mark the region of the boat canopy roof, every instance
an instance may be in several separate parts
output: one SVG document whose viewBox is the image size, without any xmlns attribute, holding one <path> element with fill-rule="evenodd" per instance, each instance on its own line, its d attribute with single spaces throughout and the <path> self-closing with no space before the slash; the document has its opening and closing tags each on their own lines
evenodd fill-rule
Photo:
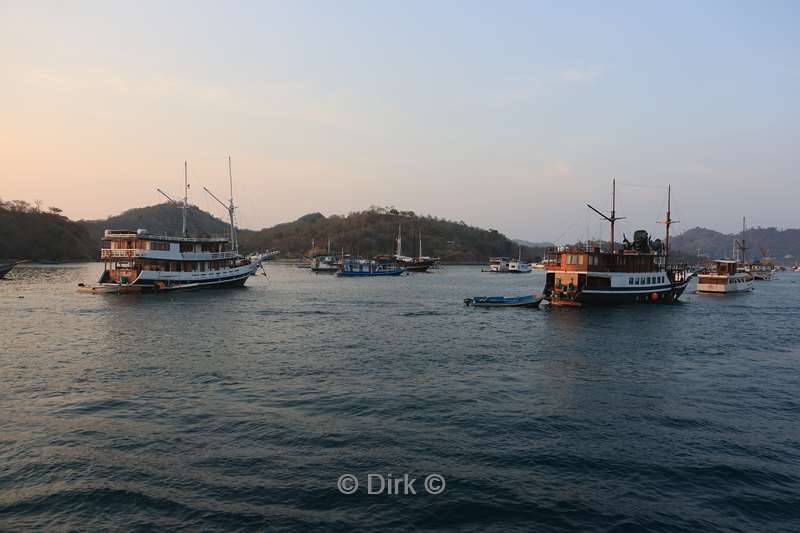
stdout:
<svg viewBox="0 0 800 533">
<path fill-rule="evenodd" d="M 152 234 L 143 229 L 135 230 L 113 230 L 105 229 L 103 240 L 124 239 L 134 239 L 158 241 L 192 243 L 225 243 L 230 241 L 230 238 L 222 236 L 218 237 L 189 237 L 171 236 L 164 234 Z"/>
</svg>

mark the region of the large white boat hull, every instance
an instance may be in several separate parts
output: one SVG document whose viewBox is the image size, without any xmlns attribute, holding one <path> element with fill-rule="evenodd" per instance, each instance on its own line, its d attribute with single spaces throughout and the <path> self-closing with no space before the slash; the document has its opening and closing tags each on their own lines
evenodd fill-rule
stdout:
<svg viewBox="0 0 800 533">
<path fill-rule="evenodd" d="M 704 274 L 698 276 L 698 292 L 723 294 L 730 293 L 738 293 L 752 291 L 753 287 L 753 277 L 747 273 L 739 273 L 732 275 L 722 275 Z"/>
</svg>

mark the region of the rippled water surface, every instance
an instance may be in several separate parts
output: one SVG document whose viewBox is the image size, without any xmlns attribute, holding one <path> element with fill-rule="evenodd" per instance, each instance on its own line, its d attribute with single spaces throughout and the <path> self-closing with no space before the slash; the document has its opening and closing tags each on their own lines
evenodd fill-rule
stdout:
<svg viewBox="0 0 800 533">
<path fill-rule="evenodd" d="M 268 265 L 269 277 L 252 277 L 245 289 L 164 295 L 86 296 L 75 291 L 77 282 L 96 280 L 99 264 L 19 267 L 0 286 L 0 530 L 171 529 L 196 530 L 423 530 L 448 527 L 474 531 L 650 530 L 655 531 L 798 531 L 800 520 L 800 274 L 783 273 L 777 281 L 758 283 L 752 294 L 725 297 L 685 294 L 681 305 L 582 309 L 473 309 L 462 306 L 464 296 L 542 290 L 543 274 L 512 276 L 481 274 L 478 267 L 450 267 L 434 273 L 382 279 L 340 279 L 286 266 Z M 417 477 L 416 495 L 368 495 L 365 486 L 368 474 Z M 433 472 L 446 478 L 444 494 L 426 494 L 421 481 Z M 336 479 L 349 472 L 362 483 L 355 495 L 339 493 Z"/>
</svg>

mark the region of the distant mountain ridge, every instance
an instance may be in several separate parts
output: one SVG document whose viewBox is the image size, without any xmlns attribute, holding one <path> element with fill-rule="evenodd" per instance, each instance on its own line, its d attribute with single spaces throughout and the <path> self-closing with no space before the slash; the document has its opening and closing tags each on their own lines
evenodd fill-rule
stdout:
<svg viewBox="0 0 800 533">
<path fill-rule="evenodd" d="M 524 247 L 540 249 L 544 249 L 549 248 L 555 246 L 555 243 L 547 241 L 540 241 L 542 242 L 534 241 L 530 241 L 522 239 L 514 239 L 514 242 L 518 243 Z"/>
<path fill-rule="evenodd" d="M 540 260 L 544 248 L 552 243 L 510 239 L 496 230 L 479 228 L 468 224 L 391 208 L 374 206 L 367 210 L 343 215 L 326 216 L 317 212 L 307 214 L 295 220 L 259 230 L 238 229 L 243 253 L 276 248 L 285 256 L 296 257 L 313 252 L 324 253 L 330 237 L 332 252 L 361 254 L 366 256 L 394 253 L 398 226 L 402 226 L 404 255 L 418 255 L 418 237 L 421 231 L 424 255 L 439 256 L 445 261 L 483 262 L 492 256 L 517 256 L 519 243 L 523 245 L 523 257 L 531 261 Z M 152 233 L 181 234 L 181 210 L 172 204 L 166 203 L 131 209 L 106 219 L 70 221 L 56 207 L 45 211 L 24 201 L 0 201 L 0 258 L 67 260 L 98 258 L 104 229 L 146 229 Z M 800 259 L 800 229 L 752 228 L 746 234 L 750 259 L 758 260 L 765 252 L 779 263 L 793 264 Z M 671 249 L 695 258 L 699 249 L 703 256 L 714 258 L 730 257 L 733 240 L 739 238 L 739 234 L 725 234 L 697 226 L 671 238 Z M 228 236 L 228 223 L 194 206 L 189 206 L 187 216 L 188 233 L 193 236 Z M 316 250 L 311 250 L 312 239 L 316 244 Z"/>
<path fill-rule="evenodd" d="M 793 263 L 795 259 L 800 259 L 800 229 L 757 228 L 748 229 L 745 234 L 745 238 L 748 249 L 748 259 L 757 261 L 766 255 L 774 259 L 779 263 Z M 723 258 L 732 256 L 733 241 L 742 238 L 740 233 L 726 234 L 705 228 L 695 227 L 671 238 L 671 248 L 693 256 L 698 254 L 712 258 Z"/>
</svg>

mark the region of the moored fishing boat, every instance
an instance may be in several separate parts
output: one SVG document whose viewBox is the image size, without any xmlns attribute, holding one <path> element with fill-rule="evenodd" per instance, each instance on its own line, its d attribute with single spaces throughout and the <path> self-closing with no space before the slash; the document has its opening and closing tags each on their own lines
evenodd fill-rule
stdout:
<svg viewBox="0 0 800 533">
<path fill-rule="evenodd" d="M 717 293 L 722 294 L 752 291 L 753 287 L 753 276 L 748 272 L 738 267 L 737 262 L 732 260 L 716 260 L 713 267 L 707 271 L 698 275 L 698 292 L 705 293 Z"/>
<path fill-rule="evenodd" d="M 335 273 L 339 270 L 337 257 L 330 255 L 313 256 L 310 268 L 314 273 Z"/>
<path fill-rule="evenodd" d="M 538 307 L 543 298 L 535 295 L 525 295 L 516 297 L 494 296 L 478 296 L 464 299 L 464 305 L 476 307 Z"/>
<path fill-rule="evenodd" d="M 337 257 L 331 253 L 331 241 L 328 237 L 327 248 L 327 254 L 313 253 L 317 251 L 314 245 L 314 241 L 312 241 L 312 252 L 313 256 L 311 257 L 310 268 L 314 273 L 336 273 L 339 269 Z"/>
<path fill-rule="evenodd" d="M 398 234 L 396 238 L 396 251 L 394 255 L 380 255 L 373 258 L 380 263 L 393 263 L 409 272 L 424 272 L 437 266 L 437 259 L 422 255 L 422 243 L 421 232 L 419 236 L 419 255 L 415 257 L 406 256 L 402 254 L 402 226 L 398 226 Z"/>
<path fill-rule="evenodd" d="M 776 278 L 776 272 L 780 271 L 773 263 L 770 258 L 765 255 L 760 261 L 749 265 L 745 268 L 753 277 L 754 281 L 770 281 Z"/>
<path fill-rule="evenodd" d="M 97 285 L 87 287 L 81 284 L 81 291 L 89 293 L 115 293 L 180 290 L 203 288 L 241 287 L 261 264 L 264 256 L 246 257 L 240 255 L 235 225 L 232 180 L 230 204 L 226 205 L 207 189 L 208 193 L 228 210 L 230 219 L 230 235 L 226 237 L 201 238 L 188 236 L 186 228 L 186 214 L 188 207 L 188 179 L 185 165 L 185 195 L 182 203 L 178 203 L 161 191 L 168 199 L 183 209 L 182 228 L 182 237 L 150 233 L 146 229 L 128 230 L 105 229 L 103 240 L 105 244 L 101 250 L 101 257 L 105 266 Z"/>
<path fill-rule="evenodd" d="M 771 267 L 766 267 L 763 265 L 753 265 L 747 270 L 752 276 L 754 281 L 770 281 L 774 279 L 774 269 Z"/>
<path fill-rule="evenodd" d="M 498 257 L 490 258 L 489 265 L 489 269 L 482 270 L 482 272 L 515 274 L 532 272 L 531 265 L 525 261 L 522 260 L 522 246 L 519 244 L 519 254 L 517 259 L 505 257 Z"/>
<path fill-rule="evenodd" d="M 610 249 L 603 250 L 600 246 L 572 246 L 552 248 L 546 252 L 547 275 L 544 296 L 553 305 L 566 305 L 571 306 L 640 303 L 667 303 L 677 301 L 684 291 L 692 275 L 686 264 L 669 264 L 669 226 L 677 221 L 672 220 L 668 197 L 667 217 L 663 222 L 666 226 L 666 241 L 662 244 L 661 239 L 650 240 L 646 231 L 640 230 L 634 233 L 634 242 L 625 241 L 622 249 L 617 249 L 614 242 L 614 224 L 617 219 L 615 208 L 615 182 L 612 191 L 612 208 L 610 216 L 606 216 L 591 206 L 587 206 L 611 223 Z"/>
<path fill-rule="evenodd" d="M 753 290 L 754 275 L 747 269 L 747 249 L 745 236 L 746 232 L 746 222 L 743 217 L 741 239 L 734 241 L 734 260 L 715 260 L 712 268 L 698 275 L 698 292 L 724 294 L 746 292 Z"/>
<path fill-rule="evenodd" d="M 382 262 L 345 255 L 339 263 L 339 269 L 337 272 L 337 276 L 348 277 L 387 276 L 399 276 L 407 270 L 395 263 Z"/>
</svg>

